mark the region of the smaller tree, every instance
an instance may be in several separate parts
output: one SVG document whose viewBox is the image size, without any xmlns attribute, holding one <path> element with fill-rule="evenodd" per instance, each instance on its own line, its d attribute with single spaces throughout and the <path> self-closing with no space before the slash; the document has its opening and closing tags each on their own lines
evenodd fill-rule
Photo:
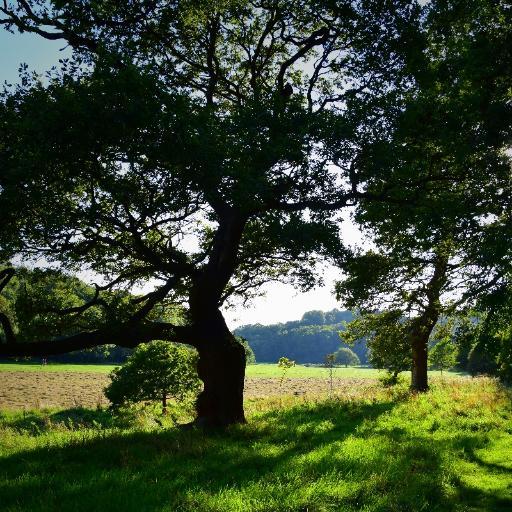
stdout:
<svg viewBox="0 0 512 512">
<path fill-rule="evenodd" d="M 346 367 L 351 366 L 355 366 L 360 365 L 360 360 L 356 353 L 351 350 L 351 348 L 343 347 L 339 349 L 334 353 L 335 363 L 343 365 Z"/>
<path fill-rule="evenodd" d="M 281 357 L 278 362 L 278 367 L 281 371 L 280 387 L 282 387 L 283 382 L 287 372 L 291 368 L 295 366 L 295 361 L 291 360 L 286 357 Z"/>
<path fill-rule="evenodd" d="M 169 397 L 182 401 L 198 391 L 200 387 L 200 382 L 196 371 L 197 355 L 191 348 L 163 341 L 153 341 L 155 342 L 140 345 L 136 348 L 123 366 L 114 369 L 110 376 L 111 382 L 105 390 L 105 394 L 115 408 L 144 401 L 161 401 L 163 414 L 167 413 L 167 401 Z"/>
<path fill-rule="evenodd" d="M 382 312 L 365 314 L 346 324 L 346 329 L 338 334 L 344 343 L 351 345 L 361 339 L 366 338 L 369 351 L 368 359 L 373 368 L 387 369 L 389 376 L 385 381 L 389 384 L 394 384 L 398 382 L 398 376 L 401 371 L 411 370 L 412 361 L 411 346 L 409 342 L 408 334 L 410 327 L 410 322 L 403 318 L 401 311 L 397 310 L 391 310 Z"/>
<path fill-rule="evenodd" d="M 451 369 L 457 364 L 457 348 L 450 339 L 443 339 L 436 344 L 431 350 L 429 354 L 429 360 L 431 368 L 438 369 L 442 371 Z"/>
<path fill-rule="evenodd" d="M 328 370 L 329 374 L 330 392 L 331 397 L 333 393 L 333 375 L 336 361 L 336 357 L 334 353 L 332 353 L 325 356 L 324 365 Z"/>
<path fill-rule="evenodd" d="M 454 331 L 454 319 L 449 317 L 448 321 L 437 324 L 431 337 L 433 345 L 429 352 L 428 360 L 431 368 L 441 370 L 441 373 L 452 368 L 457 364 L 458 352 L 457 346 L 454 341 L 453 335 Z"/>
</svg>

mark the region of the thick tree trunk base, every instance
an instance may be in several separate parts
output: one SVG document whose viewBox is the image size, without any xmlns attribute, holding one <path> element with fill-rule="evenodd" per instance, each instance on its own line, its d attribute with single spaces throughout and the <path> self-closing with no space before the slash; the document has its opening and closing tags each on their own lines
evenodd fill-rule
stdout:
<svg viewBox="0 0 512 512">
<path fill-rule="evenodd" d="M 198 373 L 204 384 L 204 388 L 197 398 L 196 407 L 197 417 L 193 425 L 203 428 L 223 428 L 230 425 L 246 423 L 243 404 L 243 397 L 245 374 L 245 351 L 242 345 L 238 343 L 224 324 L 219 326 L 210 325 L 208 330 L 209 336 L 205 343 L 201 343 L 198 349 L 199 354 Z"/>
</svg>

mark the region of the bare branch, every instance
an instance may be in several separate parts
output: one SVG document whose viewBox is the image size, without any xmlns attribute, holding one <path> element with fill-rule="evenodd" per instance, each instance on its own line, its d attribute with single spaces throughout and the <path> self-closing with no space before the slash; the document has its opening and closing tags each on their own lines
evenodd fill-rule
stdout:
<svg viewBox="0 0 512 512">
<path fill-rule="evenodd" d="M 95 284 L 95 294 L 91 300 L 87 302 L 80 306 L 73 307 L 62 309 L 50 309 L 49 312 L 54 313 L 60 316 L 63 316 L 71 314 L 80 314 L 86 311 L 92 307 L 98 305 L 100 305 L 106 308 L 108 307 L 108 304 L 102 299 L 99 296 L 101 289 L 102 288 Z"/>
<path fill-rule="evenodd" d="M 314 47 L 324 44 L 329 39 L 329 30 L 326 26 L 312 33 L 307 39 L 302 42 L 302 46 L 297 52 L 282 63 L 276 80 L 277 80 L 278 89 L 281 93 L 284 89 L 284 77 L 287 70 L 298 60 L 306 55 Z"/>
</svg>

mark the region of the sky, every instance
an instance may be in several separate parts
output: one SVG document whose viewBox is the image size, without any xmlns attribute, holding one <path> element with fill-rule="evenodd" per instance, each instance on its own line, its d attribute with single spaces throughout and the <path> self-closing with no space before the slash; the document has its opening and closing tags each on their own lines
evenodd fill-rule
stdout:
<svg viewBox="0 0 512 512">
<path fill-rule="evenodd" d="M 340 307 L 334 296 L 333 290 L 335 281 L 341 275 L 338 269 L 327 266 L 322 272 L 324 285 L 306 293 L 300 293 L 289 285 L 273 283 L 268 285 L 264 288 L 265 296 L 255 299 L 246 307 L 239 306 L 223 311 L 230 328 L 252 323 L 269 324 L 293 320 L 301 318 L 304 312 L 312 310 L 321 310 L 325 311 Z M 26 63 L 29 69 L 41 74 L 55 64 L 68 53 L 62 41 L 47 41 L 40 37 L 29 34 L 11 34 L 0 28 L 0 83 L 16 83 L 18 76 L 18 70 L 21 63 Z M 342 236 L 346 243 L 353 244 L 359 242 L 361 238 L 356 226 L 350 221 L 349 216 L 345 214 L 345 220 L 342 224 Z"/>
</svg>

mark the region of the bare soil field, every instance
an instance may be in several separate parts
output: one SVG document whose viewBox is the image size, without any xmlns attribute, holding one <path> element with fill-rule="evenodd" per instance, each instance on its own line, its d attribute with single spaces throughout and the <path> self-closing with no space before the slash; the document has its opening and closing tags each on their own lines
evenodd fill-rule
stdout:
<svg viewBox="0 0 512 512">
<path fill-rule="evenodd" d="M 0 373 L 0 409 L 36 409 L 45 408 L 92 407 L 109 405 L 102 390 L 109 382 L 108 375 L 99 373 L 81 372 L 43 372 L 5 371 Z M 246 391 L 245 395 L 247 399 L 285 395 L 304 395 L 328 393 L 330 385 L 327 379 L 309 377 L 303 378 L 284 379 L 282 385 L 279 378 L 250 378 L 246 379 Z M 377 386 L 376 380 L 369 378 L 334 378 L 333 382 L 334 394 L 348 396 L 355 394 L 360 394 L 363 388 Z"/>
</svg>

